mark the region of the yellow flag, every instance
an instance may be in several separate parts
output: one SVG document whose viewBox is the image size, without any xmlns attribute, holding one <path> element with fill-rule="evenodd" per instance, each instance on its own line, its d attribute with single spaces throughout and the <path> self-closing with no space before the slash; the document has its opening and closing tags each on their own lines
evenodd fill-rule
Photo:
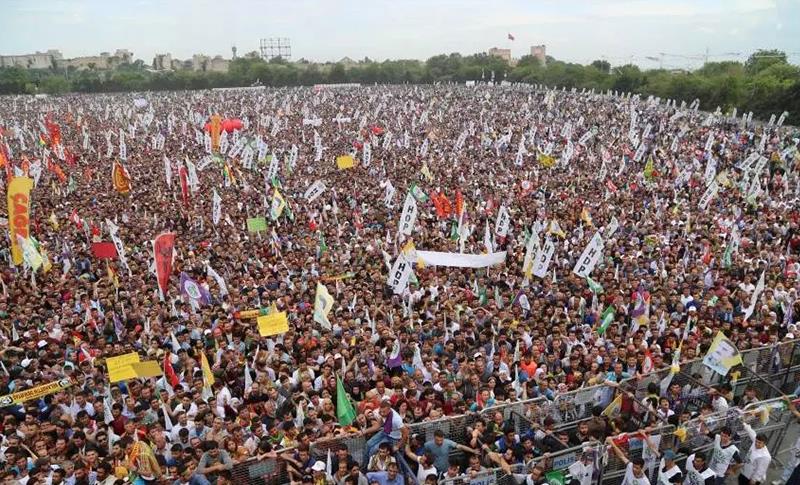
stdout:
<svg viewBox="0 0 800 485">
<path fill-rule="evenodd" d="M 622 402 L 622 394 L 619 394 L 605 409 L 602 413 L 602 416 L 613 417 L 619 414 L 621 410 Z"/>
<path fill-rule="evenodd" d="M 593 227 L 593 221 L 591 216 L 587 208 L 585 207 L 584 207 L 581 212 L 580 216 L 582 221 L 588 225 L 588 226 Z"/>
<path fill-rule="evenodd" d="M 43 270 L 45 274 L 49 272 L 52 267 L 52 264 L 50 260 L 49 255 L 46 250 L 42 249 L 40 251 L 43 261 Z"/>
<path fill-rule="evenodd" d="M 420 169 L 421 174 L 427 178 L 429 182 L 433 182 L 433 178 L 427 165 L 424 161 L 421 169 L 421 171 Z"/>
<path fill-rule="evenodd" d="M 55 230 L 59 230 L 59 226 L 58 221 L 55 214 L 51 212 L 51 214 L 49 218 L 49 221 Z"/>
<path fill-rule="evenodd" d="M 276 312 L 263 316 L 259 316 L 257 320 L 259 332 L 259 334 L 263 337 L 282 334 L 289 330 L 288 321 L 286 312 Z"/>
<path fill-rule="evenodd" d="M 554 166 L 556 162 L 555 158 L 551 156 L 543 154 L 539 154 L 538 159 L 541 165 L 546 168 L 550 168 Z"/>
<path fill-rule="evenodd" d="M 649 156 L 644 169 L 643 174 L 646 180 L 650 181 L 654 178 L 654 174 L 655 170 L 653 156 Z"/>
<path fill-rule="evenodd" d="M 352 156 L 348 155 L 337 156 L 336 160 L 337 166 L 339 170 L 350 169 L 348 168 L 353 168 L 355 162 Z"/>
<path fill-rule="evenodd" d="M 215 382 L 214 376 L 212 372 L 206 356 L 205 352 L 201 352 L 201 366 L 203 374 L 204 387 L 209 388 L 213 386 Z"/>
</svg>

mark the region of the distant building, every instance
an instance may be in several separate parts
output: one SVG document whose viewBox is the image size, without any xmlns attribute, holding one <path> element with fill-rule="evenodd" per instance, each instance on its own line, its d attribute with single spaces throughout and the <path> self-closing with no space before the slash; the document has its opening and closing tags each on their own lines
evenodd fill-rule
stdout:
<svg viewBox="0 0 800 485">
<path fill-rule="evenodd" d="M 38 51 L 34 54 L 14 55 L 6 55 L 0 56 L 0 67 L 19 67 L 27 69 L 47 69 L 53 67 L 56 63 L 62 59 L 62 53 L 58 50 L 49 50 L 43 53 Z"/>
<path fill-rule="evenodd" d="M 133 60 L 133 54 L 126 49 L 117 49 L 112 56 L 109 52 L 101 52 L 99 56 L 86 56 L 69 59 L 63 59 L 57 62 L 58 68 L 67 68 L 71 67 L 77 70 L 85 70 L 89 69 L 98 70 L 110 70 L 118 67 L 123 64 L 130 64 Z"/>
<path fill-rule="evenodd" d="M 540 61 L 541 65 L 546 65 L 546 45 L 534 45 L 536 46 L 531 46 L 530 51 L 530 55 L 536 58 Z"/>
<path fill-rule="evenodd" d="M 488 50 L 488 54 L 491 56 L 498 57 L 510 63 L 512 58 L 511 57 L 511 49 L 503 49 L 494 47 Z"/>
<path fill-rule="evenodd" d="M 201 54 L 196 54 L 192 56 L 192 69 L 196 71 L 213 72 L 227 72 L 228 70 L 230 61 L 223 58 L 219 55 L 213 57 Z"/>
<path fill-rule="evenodd" d="M 172 57 L 170 53 L 165 54 L 156 54 L 153 60 L 153 69 L 158 71 L 163 70 L 173 70 L 173 61 Z"/>
<path fill-rule="evenodd" d="M 0 67 L 11 67 L 15 66 L 30 69 L 67 68 L 71 67 L 78 70 L 93 69 L 100 70 L 113 69 L 122 64 L 131 63 L 134 55 L 126 49 L 117 49 L 113 55 L 107 52 L 103 52 L 98 56 L 88 56 L 65 59 L 59 50 L 49 50 L 45 52 L 15 56 L 0 56 Z"/>
</svg>

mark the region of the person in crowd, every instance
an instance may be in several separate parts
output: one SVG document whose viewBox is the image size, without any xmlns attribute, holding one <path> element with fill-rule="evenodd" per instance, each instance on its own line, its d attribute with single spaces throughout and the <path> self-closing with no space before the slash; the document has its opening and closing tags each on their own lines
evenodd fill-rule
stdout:
<svg viewBox="0 0 800 485">
<path fill-rule="evenodd" d="M 665 422 L 688 427 L 688 450 L 712 431 L 716 442 L 707 463 L 719 481 L 738 472 L 741 480 L 763 483 L 770 452 L 761 444 L 740 457 L 724 430 L 696 430 L 697 417 L 735 411 L 766 397 L 763 388 L 739 390 L 728 376 L 712 392 L 663 371 L 705 357 L 718 335 L 742 352 L 758 353 L 758 372 L 769 376 L 788 368 L 800 317 L 797 274 L 800 266 L 797 129 L 704 111 L 688 103 L 609 92 L 570 92 L 526 86 L 401 86 L 312 90 L 301 88 L 59 96 L 44 100 L 10 96 L 0 100 L 0 164 L 11 210 L 0 222 L 13 235 L 0 241 L 0 255 L 7 263 L 0 272 L 0 473 L 31 483 L 49 466 L 51 483 L 123 479 L 202 483 L 240 481 L 250 461 L 269 460 L 295 481 L 324 481 L 403 480 L 417 473 L 418 478 L 468 476 L 503 464 L 525 466 L 525 481 L 542 482 L 548 470 L 541 458 L 576 446 L 601 447 L 608 436 Z M 632 389 L 657 369 L 662 371 L 642 404 Z M 439 423 L 464 417 L 472 428 L 464 437 Z M 331 473 L 313 470 L 332 448 Z M 366 446 L 341 452 L 332 446 L 363 439 Z M 217 112 L 237 118 L 242 126 L 218 123 Z M 411 443 L 411 433 L 421 432 L 435 443 Z M 597 258 L 580 270 L 586 246 Z M 441 451 L 466 451 L 464 464 Z M 639 484 L 638 464 L 625 477 Z M 430 436 L 425 426 L 444 431 L 444 437 Z M 134 374 L 157 366 L 162 375 Z M 522 428 L 510 405 L 529 421 Z M 710 384 L 695 368 L 689 377 Z"/>
</svg>

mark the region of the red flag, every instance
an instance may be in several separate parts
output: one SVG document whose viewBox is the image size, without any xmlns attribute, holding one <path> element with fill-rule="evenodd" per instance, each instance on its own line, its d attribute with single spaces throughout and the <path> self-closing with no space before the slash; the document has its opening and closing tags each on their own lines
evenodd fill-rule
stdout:
<svg viewBox="0 0 800 485">
<path fill-rule="evenodd" d="M 444 209 L 443 200 L 444 196 L 440 193 L 434 193 L 431 198 L 435 208 L 438 218 L 445 218 L 446 216 Z"/>
<path fill-rule="evenodd" d="M 114 259 L 117 257 L 117 253 L 116 248 L 113 242 L 96 242 L 91 245 L 91 250 L 94 257 L 100 259 Z"/>
<path fill-rule="evenodd" d="M 65 159 L 66 163 L 72 167 L 75 167 L 76 163 L 75 161 L 76 157 L 75 156 L 69 149 L 65 148 L 64 151 Z"/>
<path fill-rule="evenodd" d="M 96 226 L 91 220 L 90 222 L 90 231 L 93 238 L 97 238 L 99 239 L 101 235 L 101 232 L 98 226 Z"/>
<path fill-rule="evenodd" d="M 60 128 L 58 124 L 51 121 L 49 114 L 45 119 L 45 125 L 48 131 L 51 143 L 54 146 L 60 144 L 61 138 Z"/>
<path fill-rule="evenodd" d="M 645 374 L 651 373 L 654 368 L 654 365 L 651 354 L 649 348 L 645 351 L 645 357 L 642 368 L 642 373 Z"/>
<path fill-rule="evenodd" d="M 180 180 L 181 184 L 182 198 L 185 205 L 188 205 L 189 190 L 188 187 L 188 176 L 186 168 L 182 165 L 179 170 Z"/>
<path fill-rule="evenodd" d="M 712 254 L 710 244 L 706 243 L 704 253 L 702 257 L 702 260 L 704 264 L 709 265 L 711 261 L 712 257 Z"/>
<path fill-rule="evenodd" d="M 455 214 L 456 218 L 459 218 L 463 212 L 464 208 L 464 202 L 463 197 L 460 191 L 456 191 L 455 202 L 455 208 L 456 212 Z"/>
<path fill-rule="evenodd" d="M 171 363 L 171 353 L 167 353 L 165 357 L 164 364 L 164 374 L 170 385 L 174 388 L 181 382 L 175 371 Z"/>
<path fill-rule="evenodd" d="M 172 263 L 175 240 L 175 234 L 166 232 L 157 236 L 154 242 L 154 258 L 156 267 L 156 271 L 159 288 L 163 296 L 167 294 L 168 283 L 169 277 L 172 271 Z"/>
<path fill-rule="evenodd" d="M 84 229 L 83 228 L 83 224 L 80 218 L 77 213 L 77 209 L 73 209 L 73 210 L 69 218 L 77 227 L 80 230 Z"/>
</svg>

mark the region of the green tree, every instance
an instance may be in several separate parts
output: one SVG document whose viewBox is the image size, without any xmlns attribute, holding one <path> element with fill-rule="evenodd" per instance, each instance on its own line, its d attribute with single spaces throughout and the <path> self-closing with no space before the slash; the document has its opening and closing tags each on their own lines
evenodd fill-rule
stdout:
<svg viewBox="0 0 800 485">
<path fill-rule="evenodd" d="M 609 62 L 605 60 L 596 60 L 591 63 L 592 68 L 593 67 L 604 74 L 609 74 L 611 69 L 611 66 Z"/>
<path fill-rule="evenodd" d="M 749 57 L 745 64 L 745 68 L 749 74 L 755 74 L 774 64 L 787 64 L 787 57 L 785 52 L 773 49 L 769 50 L 760 49 Z"/>
<path fill-rule="evenodd" d="M 39 84 L 39 91 L 49 94 L 63 94 L 72 90 L 71 83 L 65 78 L 61 76 L 47 76 Z"/>
</svg>

